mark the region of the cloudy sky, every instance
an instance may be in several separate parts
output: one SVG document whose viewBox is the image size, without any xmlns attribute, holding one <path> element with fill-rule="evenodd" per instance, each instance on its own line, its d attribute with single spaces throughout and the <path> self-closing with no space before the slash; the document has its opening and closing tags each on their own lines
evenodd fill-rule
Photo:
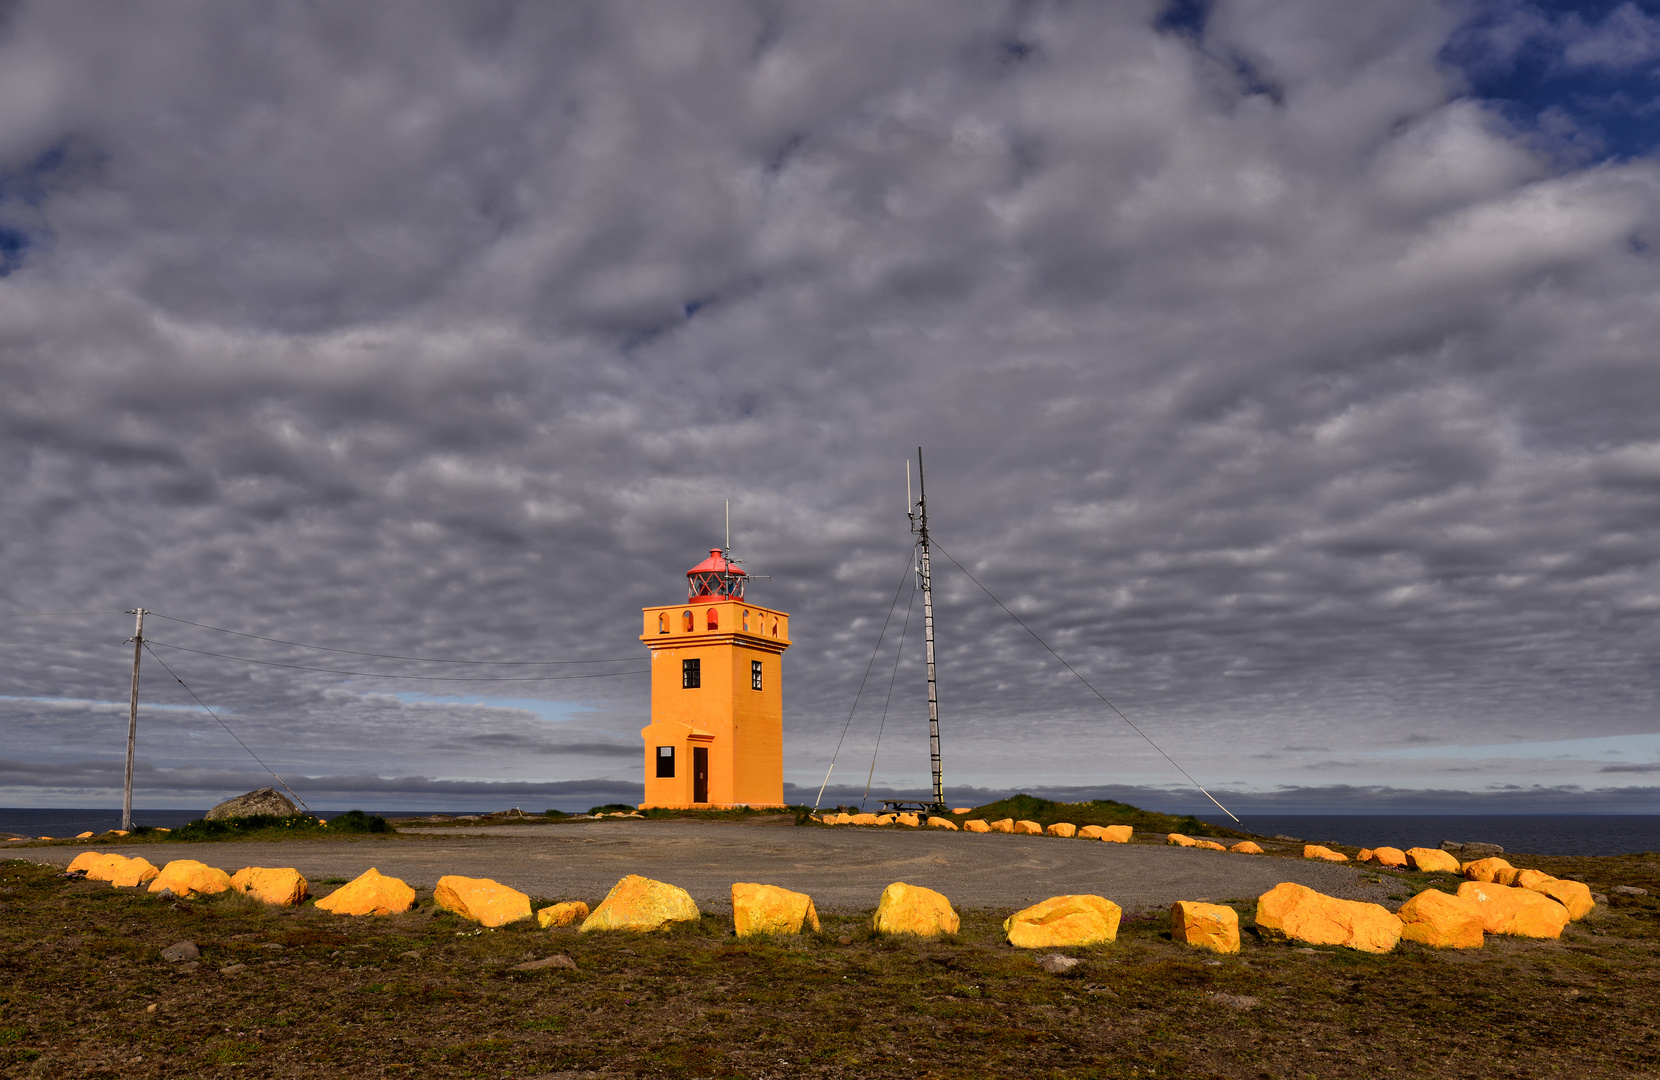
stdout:
<svg viewBox="0 0 1660 1080">
<path fill-rule="evenodd" d="M 646 691 L 638 609 L 683 596 L 684 571 L 720 542 L 725 501 L 759 601 L 794 614 L 786 671 L 786 780 L 810 803 L 840 740 L 828 801 L 857 800 L 867 780 L 882 794 L 928 788 L 917 602 L 895 667 L 909 593 L 903 461 L 924 446 L 935 535 L 945 776 L 953 803 L 1022 789 L 1195 808 L 1203 796 L 951 564 L 965 566 L 1193 776 L 1235 810 L 1659 810 L 1660 402 L 1660 5 L 1595 2 L 842 2 L 50 3 L 0 4 L 0 616 L 0 804 L 106 806 L 119 799 L 134 606 L 149 608 L 138 754 L 138 805 L 192 808 L 270 781 L 234 734 L 316 807 L 566 809 L 638 796 Z"/>
</svg>

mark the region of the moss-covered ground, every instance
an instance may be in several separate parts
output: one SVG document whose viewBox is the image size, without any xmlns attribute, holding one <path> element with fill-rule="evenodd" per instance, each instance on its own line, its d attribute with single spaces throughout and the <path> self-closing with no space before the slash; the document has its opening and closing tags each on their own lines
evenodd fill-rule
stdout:
<svg viewBox="0 0 1660 1080">
<path fill-rule="evenodd" d="M 21 857 L 0 868 L 0 1076 L 908 1077 L 1616 1077 L 1660 1075 L 1660 855 L 1607 858 L 1511 858 L 1607 891 L 1617 883 L 1648 888 L 1648 897 L 1619 897 L 1555 941 L 1490 938 L 1482 950 L 1442 953 L 1409 944 L 1386 956 L 1263 942 L 1248 930 L 1242 954 L 1219 959 L 1171 942 L 1163 912 L 1132 915 L 1112 945 L 1063 951 L 1083 961 L 1064 976 L 1050 975 L 1000 937 L 1001 911 L 966 911 L 957 937 L 936 941 L 872 937 L 860 916 L 826 918 L 823 933 L 785 940 L 737 940 L 721 917 L 659 935 L 582 934 L 521 924 L 488 932 L 433 909 L 429 895 L 404 916 L 351 919 L 305 907 L 273 910 L 233 894 L 183 903 L 66 877 Z M 1378 872 L 1404 896 L 1452 878 Z M 162 947 L 191 939 L 202 953 L 194 967 L 161 959 Z M 561 952 L 578 968 L 517 971 L 513 965 Z M 1253 897 L 1215 897 L 1236 904 L 1249 928 Z"/>
</svg>

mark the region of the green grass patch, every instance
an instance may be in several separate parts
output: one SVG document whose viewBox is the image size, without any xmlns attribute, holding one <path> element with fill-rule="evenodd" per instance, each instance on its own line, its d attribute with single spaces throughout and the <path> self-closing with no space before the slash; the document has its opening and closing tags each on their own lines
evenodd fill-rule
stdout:
<svg viewBox="0 0 1660 1080">
<path fill-rule="evenodd" d="M 995 820 L 1006 818 L 1034 821 L 1044 826 L 1064 822 L 1080 825 L 1129 825 L 1137 830 L 1162 833 L 1176 832 L 1191 836 L 1243 838 L 1253 834 L 1210 824 L 1192 815 L 1176 816 L 1146 810 L 1127 804 L 1105 799 L 1074 803 L 1064 803 L 1032 796 L 1022 793 L 974 809 L 967 817 Z"/>
</svg>

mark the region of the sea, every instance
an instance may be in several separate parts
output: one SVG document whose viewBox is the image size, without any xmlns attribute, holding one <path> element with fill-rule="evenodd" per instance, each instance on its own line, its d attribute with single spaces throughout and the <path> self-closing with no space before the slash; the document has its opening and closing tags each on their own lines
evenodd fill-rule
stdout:
<svg viewBox="0 0 1660 1080">
<path fill-rule="evenodd" d="M 1263 836 L 1283 835 L 1314 843 L 1329 841 L 1351 846 L 1438 847 L 1443 841 L 1495 843 L 1509 852 L 1545 855 L 1617 855 L 1660 851 L 1660 815 L 1247 815 L 1241 828 Z M 100 832 L 120 826 L 120 809 L 0 808 L 0 832 L 29 836 L 72 837 L 84 831 Z M 134 824 L 176 828 L 203 815 L 200 808 L 133 810 Z M 412 811 L 375 811 L 389 818 L 480 812 L 476 810 L 428 810 Z M 325 818 L 336 810 L 320 810 Z"/>
</svg>

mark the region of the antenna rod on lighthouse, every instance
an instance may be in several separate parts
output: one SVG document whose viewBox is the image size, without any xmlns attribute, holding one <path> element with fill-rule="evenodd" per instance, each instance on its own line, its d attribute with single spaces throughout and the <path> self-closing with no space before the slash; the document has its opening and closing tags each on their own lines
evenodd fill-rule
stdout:
<svg viewBox="0 0 1660 1080">
<path fill-rule="evenodd" d="M 922 448 L 919 446 L 917 463 L 918 499 L 915 521 L 918 535 L 919 563 L 919 576 L 924 605 L 925 659 L 933 789 L 932 799 L 936 814 L 944 815 L 946 811 L 943 788 L 935 662 L 934 620 L 931 587 L 930 548 L 922 456 Z"/>
</svg>

